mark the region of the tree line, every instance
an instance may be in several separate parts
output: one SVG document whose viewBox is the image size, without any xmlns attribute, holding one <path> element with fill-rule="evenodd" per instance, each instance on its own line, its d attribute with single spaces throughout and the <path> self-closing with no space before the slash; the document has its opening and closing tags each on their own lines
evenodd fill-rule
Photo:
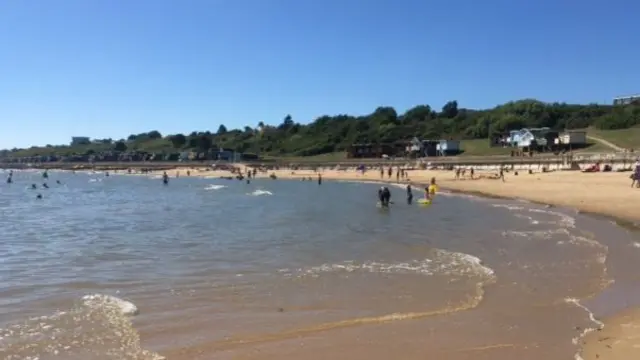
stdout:
<svg viewBox="0 0 640 360">
<path fill-rule="evenodd" d="M 636 103 L 623 106 L 592 104 L 585 105 L 560 103 L 547 103 L 531 99 L 526 99 L 508 103 L 484 110 L 461 108 L 457 101 L 449 101 L 438 111 L 427 105 L 418 105 L 400 114 L 392 107 L 380 106 L 367 116 L 336 115 L 332 116 L 324 115 L 305 125 L 297 122 L 288 114 L 279 125 L 268 125 L 262 122 L 253 127 L 229 130 L 220 124 L 216 132 L 204 131 L 195 131 L 189 134 L 173 134 L 164 136 L 158 131 L 130 135 L 125 139 L 114 141 L 110 139 L 102 140 L 114 151 L 132 150 L 162 152 L 195 151 L 204 152 L 222 148 L 246 153 L 280 155 L 308 156 L 344 150 L 353 143 L 388 143 L 417 137 L 423 139 L 470 139 L 485 138 L 517 129 L 547 127 L 557 130 L 576 129 L 591 127 L 607 130 L 631 128 L 640 124 L 640 104 Z"/>
</svg>

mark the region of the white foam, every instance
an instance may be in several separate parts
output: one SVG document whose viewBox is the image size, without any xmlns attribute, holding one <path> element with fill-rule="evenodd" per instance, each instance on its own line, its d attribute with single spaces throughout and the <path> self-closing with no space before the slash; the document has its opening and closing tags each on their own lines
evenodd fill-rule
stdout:
<svg viewBox="0 0 640 360">
<path fill-rule="evenodd" d="M 491 204 L 492 207 L 499 208 L 504 208 L 510 210 L 522 210 L 525 208 L 521 206 L 512 205 L 508 204 Z"/>
<path fill-rule="evenodd" d="M 270 196 L 274 194 L 273 193 L 267 190 L 261 190 L 259 189 L 252 192 L 253 193 L 249 193 L 246 195 L 257 196 L 262 196 L 266 195 Z"/>
<path fill-rule="evenodd" d="M 14 360 L 56 358 L 83 359 L 88 354 L 108 354 L 110 358 L 124 359 L 157 360 L 165 359 L 160 355 L 141 348 L 138 332 L 134 329 L 129 316 L 138 314 L 138 308 L 132 303 L 114 296 L 99 294 L 93 294 L 82 297 L 77 305 L 67 311 L 60 311 L 47 316 L 39 316 L 30 318 L 25 321 L 0 329 L 0 352 L 6 355 L 6 360 Z"/>
<path fill-rule="evenodd" d="M 317 266 L 292 270 L 290 269 L 282 269 L 278 271 L 288 276 L 295 274 L 299 277 L 317 277 L 322 273 L 353 273 L 360 272 L 377 273 L 402 274 L 443 275 L 473 277 L 479 277 L 488 280 L 494 278 L 494 270 L 488 267 L 483 265 L 481 259 L 472 255 L 436 249 L 432 259 L 412 260 L 402 262 L 392 263 L 377 261 L 356 262 L 351 260 L 332 264 L 324 264 Z"/>
<path fill-rule="evenodd" d="M 137 315 L 139 311 L 136 305 L 131 302 L 110 295 L 98 294 L 91 295 L 87 295 L 83 296 L 82 300 L 84 305 L 93 308 L 101 307 L 105 306 L 109 306 L 117 308 L 122 314 L 128 316 Z"/>
<path fill-rule="evenodd" d="M 528 210 L 530 211 L 528 212 L 548 214 L 559 217 L 560 218 L 558 223 L 557 224 L 562 226 L 571 228 L 575 228 L 575 223 L 576 219 L 568 215 L 555 211 L 545 210 L 532 208 Z"/>
<path fill-rule="evenodd" d="M 578 299 L 572 298 L 568 298 L 564 300 L 567 303 L 573 304 L 578 307 L 582 309 L 588 313 L 589 320 L 597 326 L 590 328 L 586 328 L 576 337 L 571 340 L 574 345 L 579 345 L 580 340 L 585 337 L 589 333 L 594 331 L 603 329 L 605 325 L 603 322 L 595 318 L 595 316 L 586 306 L 582 305 Z M 581 356 L 579 350 L 574 356 L 574 360 L 585 360 Z"/>
<path fill-rule="evenodd" d="M 102 179 L 100 178 L 93 178 L 89 179 L 89 182 L 102 182 Z"/>
<path fill-rule="evenodd" d="M 224 185 L 222 185 L 210 184 L 205 187 L 205 190 L 217 190 L 228 187 Z"/>
</svg>

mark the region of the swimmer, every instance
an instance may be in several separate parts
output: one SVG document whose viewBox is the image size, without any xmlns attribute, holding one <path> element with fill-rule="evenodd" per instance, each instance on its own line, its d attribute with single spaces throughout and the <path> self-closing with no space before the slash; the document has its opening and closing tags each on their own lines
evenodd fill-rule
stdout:
<svg viewBox="0 0 640 360">
<path fill-rule="evenodd" d="M 50 187 L 46 184 L 48 183 L 44 183 L 41 185 L 45 188 L 49 188 Z"/>
<path fill-rule="evenodd" d="M 37 194 L 36 199 L 42 199 L 42 195 L 41 194 Z"/>
<path fill-rule="evenodd" d="M 413 195 L 412 190 L 412 188 L 410 184 L 408 184 L 406 188 L 407 194 L 407 202 L 409 205 L 412 204 Z"/>
<path fill-rule="evenodd" d="M 169 181 L 169 178 L 167 172 L 165 172 L 167 171 L 163 172 L 163 184 L 167 185 Z"/>
</svg>

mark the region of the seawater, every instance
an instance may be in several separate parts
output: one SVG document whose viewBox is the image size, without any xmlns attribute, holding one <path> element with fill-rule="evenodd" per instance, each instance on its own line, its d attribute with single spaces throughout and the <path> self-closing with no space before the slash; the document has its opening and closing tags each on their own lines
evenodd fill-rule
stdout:
<svg viewBox="0 0 640 360">
<path fill-rule="evenodd" d="M 561 359 L 575 357 L 583 334 L 602 325 L 589 308 L 610 309 L 597 294 L 620 299 L 637 280 L 632 274 L 640 253 L 637 236 L 606 221 L 585 217 L 572 211 L 513 201 L 478 198 L 441 192 L 429 208 L 406 204 L 402 187 L 392 188 L 394 204 L 390 210 L 376 208 L 377 184 L 267 180 L 241 181 L 180 177 L 165 185 L 155 177 L 97 173 L 50 172 L 47 180 L 37 171 L 16 171 L 13 183 L 0 185 L 0 356 L 4 359 L 321 359 L 333 358 L 372 359 L 402 358 L 493 359 Z"/>
</svg>

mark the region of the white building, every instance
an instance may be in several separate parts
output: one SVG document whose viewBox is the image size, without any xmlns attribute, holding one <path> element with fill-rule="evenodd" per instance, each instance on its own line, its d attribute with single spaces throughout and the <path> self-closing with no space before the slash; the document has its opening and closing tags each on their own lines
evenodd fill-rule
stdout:
<svg viewBox="0 0 640 360">
<path fill-rule="evenodd" d="M 583 145 L 587 143 L 586 131 L 581 131 L 567 131 L 563 133 L 559 136 L 559 143 L 566 145 Z"/>
<path fill-rule="evenodd" d="M 613 103 L 615 105 L 625 105 L 630 104 L 635 101 L 640 101 L 640 94 L 635 94 L 637 95 L 623 96 L 614 98 Z"/>
</svg>

